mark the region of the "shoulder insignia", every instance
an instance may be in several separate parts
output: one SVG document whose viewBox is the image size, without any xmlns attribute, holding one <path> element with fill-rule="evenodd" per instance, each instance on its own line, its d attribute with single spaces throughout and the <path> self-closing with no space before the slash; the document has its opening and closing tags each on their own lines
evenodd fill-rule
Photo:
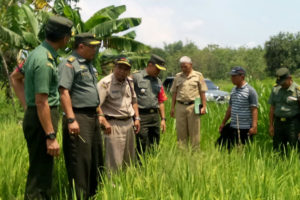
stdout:
<svg viewBox="0 0 300 200">
<path fill-rule="evenodd" d="M 52 63 L 48 62 L 47 65 L 49 67 L 53 68 L 53 67 Z"/>
<path fill-rule="evenodd" d="M 140 72 L 139 70 L 135 70 L 131 73 L 134 74 Z"/>
<path fill-rule="evenodd" d="M 70 68 L 74 68 L 73 67 L 70 63 L 67 62 L 65 65 Z"/>
<path fill-rule="evenodd" d="M 107 84 L 103 83 L 101 85 L 102 88 L 107 89 Z"/>
<path fill-rule="evenodd" d="M 54 60 L 54 59 L 51 53 L 49 51 L 47 54 L 48 59 L 55 61 Z"/>
<path fill-rule="evenodd" d="M 300 86 L 299 87 L 298 85 L 297 90 L 300 90 Z"/>
<path fill-rule="evenodd" d="M 71 63 L 74 62 L 76 58 L 73 56 L 70 57 L 66 60 Z"/>
<path fill-rule="evenodd" d="M 86 66 L 84 65 L 80 65 L 80 69 L 86 69 Z"/>
</svg>

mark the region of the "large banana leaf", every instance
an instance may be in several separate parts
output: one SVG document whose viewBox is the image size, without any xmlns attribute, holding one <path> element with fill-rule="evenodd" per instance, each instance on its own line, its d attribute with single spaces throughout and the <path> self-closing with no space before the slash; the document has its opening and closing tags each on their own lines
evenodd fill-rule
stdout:
<svg viewBox="0 0 300 200">
<path fill-rule="evenodd" d="M 16 47 L 22 47 L 23 42 L 23 38 L 18 34 L 14 32 L 7 28 L 0 25 L 0 43 L 1 43 Z"/>
<path fill-rule="evenodd" d="M 84 23 L 82 22 L 80 14 L 78 10 L 73 9 L 69 6 L 67 6 L 69 5 L 65 6 L 63 12 L 64 12 L 64 16 L 68 18 L 73 21 L 75 29 L 76 29 L 78 33 L 84 32 L 85 31 L 84 27 Z"/>
<path fill-rule="evenodd" d="M 95 27 L 90 30 L 90 32 L 94 33 L 97 37 L 101 37 L 100 38 L 109 36 L 113 34 L 114 33 L 118 33 L 129 29 L 133 27 L 138 26 L 141 22 L 141 18 L 125 18 L 117 20 L 112 20 L 96 25 Z"/>
<path fill-rule="evenodd" d="M 34 13 L 30 7 L 24 4 L 23 4 L 21 8 L 22 8 L 25 14 L 27 19 L 26 22 L 30 28 L 29 32 L 33 33 L 36 38 L 37 39 L 39 31 L 39 22 L 38 22 L 36 17 Z"/>
<path fill-rule="evenodd" d="M 136 32 L 135 31 L 131 31 L 127 33 L 122 36 L 132 39 L 135 39 L 136 35 Z"/>
<path fill-rule="evenodd" d="M 38 41 L 37 36 L 30 32 L 23 32 L 23 34 L 22 34 L 24 39 L 26 43 L 26 47 L 25 48 L 25 44 L 23 44 L 25 49 L 32 49 L 39 45 L 40 42 Z"/>
<path fill-rule="evenodd" d="M 90 18 L 85 22 L 85 27 L 87 31 L 91 29 L 95 26 L 106 21 L 117 19 L 122 13 L 126 11 L 126 6 L 124 5 L 116 7 L 114 6 L 110 6 L 102 9 L 98 11 Z"/>
<path fill-rule="evenodd" d="M 107 48 L 111 48 L 116 49 L 119 51 L 134 52 L 141 53 L 145 53 L 150 51 L 150 47 L 144 44 L 129 38 L 121 36 L 112 36 L 103 40 L 103 45 Z"/>
</svg>

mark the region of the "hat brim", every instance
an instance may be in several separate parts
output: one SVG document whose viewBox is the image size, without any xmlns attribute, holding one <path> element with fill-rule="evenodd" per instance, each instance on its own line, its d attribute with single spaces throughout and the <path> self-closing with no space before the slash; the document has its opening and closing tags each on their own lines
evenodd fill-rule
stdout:
<svg viewBox="0 0 300 200">
<path fill-rule="evenodd" d="M 282 79 L 278 79 L 277 78 L 276 83 L 280 85 L 288 78 L 280 78 Z"/>
<path fill-rule="evenodd" d="M 88 41 L 87 44 L 90 45 L 97 45 L 101 44 L 101 42 L 97 40 L 90 40 L 92 41 Z"/>
<path fill-rule="evenodd" d="M 156 67 L 161 70 L 164 71 L 166 70 L 166 68 L 157 64 L 155 64 Z"/>
<path fill-rule="evenodd" d="M 129 62 L 123 61 L 118 61 L 115 63 L 119 64 L 123 64 L 129 66 L 127 67 L 131 67 L 131 64 Z"/>
</svg>

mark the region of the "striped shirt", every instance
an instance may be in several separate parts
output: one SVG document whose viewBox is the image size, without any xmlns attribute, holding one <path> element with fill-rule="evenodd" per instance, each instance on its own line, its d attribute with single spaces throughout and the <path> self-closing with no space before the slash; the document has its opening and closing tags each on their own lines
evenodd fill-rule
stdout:
<svg viewBox="0 0 300 200">
<path fill-rule="evenodd" d="M 254 88 L 253 88 L 247 83 L 246 83 L 240 88 L 234 87 L 231 92 L 230 100 L 229 103 L 231 107 L 231 122 L 230 126 L 237 129 L 239 123 L 239 129 L 250 129 L 252 125 L 252 116 L 251 107 L 258 107 L 258 96 Z"/>
</svg>

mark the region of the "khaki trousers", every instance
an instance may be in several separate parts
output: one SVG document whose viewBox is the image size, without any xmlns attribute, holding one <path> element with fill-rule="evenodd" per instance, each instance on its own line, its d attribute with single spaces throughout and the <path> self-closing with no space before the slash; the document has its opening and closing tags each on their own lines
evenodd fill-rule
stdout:
<svg viewBox="0 0 300 200">
<path fill-rule="evenodd" d="M 178 143 L 180 147 L 186 147 L 190 142 L 193 148 L 197 148 L 199 147 L 200 139 L 200 116 L 195 114 L 194 109 L 194 104 L 190 105 L 185 105 L 178 103 L 176 105 L 176 111 L 175 115 L 176 119 L 177 139 Z"/>
<path fill-rule="evenodd" d="M 133 127 L 133 121 L 131 118 L 127 120 L 117 120 L 113 119 L 108 121 L 111 126 L 111 135 L 104 134 L 105 140 L 105 167 L 110 171 L 116 171 L 124 165 L 127 165 L 134 160 L 135 156 L 135 135 Z"/>
</svg>

